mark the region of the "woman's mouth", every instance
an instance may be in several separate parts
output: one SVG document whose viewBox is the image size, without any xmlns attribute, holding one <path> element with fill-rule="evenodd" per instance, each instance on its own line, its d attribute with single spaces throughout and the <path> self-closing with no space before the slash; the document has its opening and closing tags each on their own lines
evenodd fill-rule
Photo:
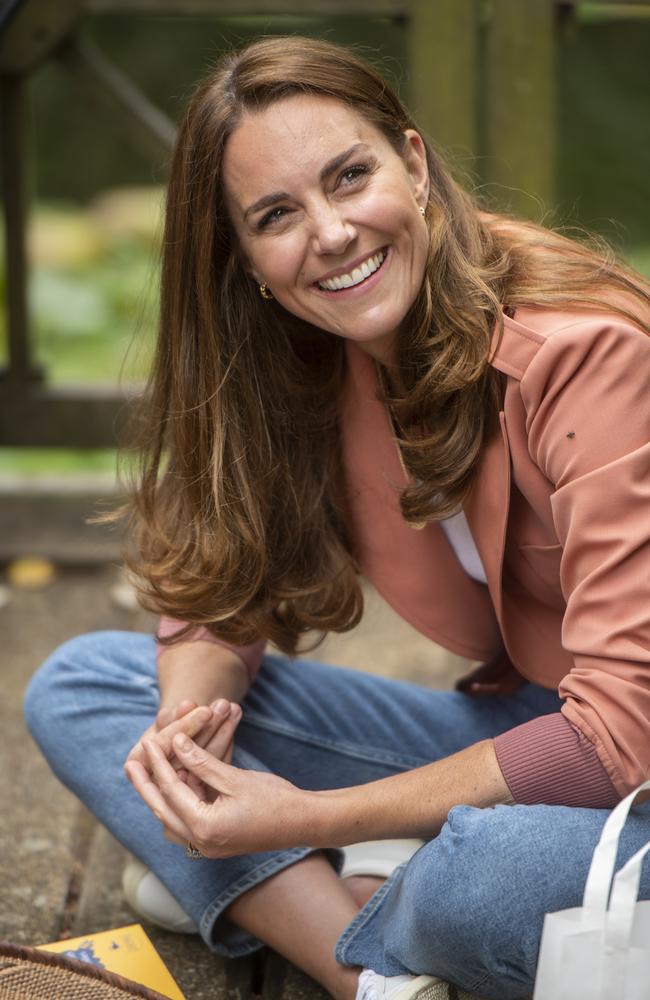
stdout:
<svg viewBox="0 0 650 1000">
<path fill-rule="evenodd" d="M 382 267 L 388 255 L 388 246 L 370 256 L 348 272 L 316 283 L 321 291 L 337 294 L 366 284 Z"/>
</svg>

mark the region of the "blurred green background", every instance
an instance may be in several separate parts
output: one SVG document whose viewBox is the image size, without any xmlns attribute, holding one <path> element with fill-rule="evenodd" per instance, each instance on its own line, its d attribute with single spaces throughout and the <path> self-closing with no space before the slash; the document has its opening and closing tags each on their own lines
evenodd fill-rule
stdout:
<svg viewBox="0 0 650 1000">
<path fill-rule="evenodd" d="M 29 233 L 31 322 L 37 356 L 53 383 L 144 379 L 147 371 L 156 325 L 158 255 L 164 170 L 130 148 L 77 91 L 75 81 L 53 60 L 37 71 L 31 85 L 34 201 Z M 650 217 L 647 183 L 650 172 L 650 75 L 647 67 L 650 48 L 650 17 L 610 19 L 585 3 L 570 26 L 558 32 L 557 177 L 555 223 L 582 225 L 605 236 L 640 270 L 650 276 Z M 407 75 L 405 26 L 388 18 L 202 18 L 104 14 L 87 18 L 84 30 L 94 43 L 173 119 L 178 120 L 194 86 L 221 51 L 264 33 L 300 32 L 362 47 L 381 62 L 404 98 Z M 114 470 L 114 452 L 0 448 L 0 471 L 37 475 L 45 471 Z M 0 366 L 7 359 L 4 325 L 0 331 Z M 5 300 L 5 268 L 1 268 L 0 296 Z M 480 160 L 473 170 L 480 184 Z M 489 192 L 498 206 L 499 190 Z"/>
</svg>

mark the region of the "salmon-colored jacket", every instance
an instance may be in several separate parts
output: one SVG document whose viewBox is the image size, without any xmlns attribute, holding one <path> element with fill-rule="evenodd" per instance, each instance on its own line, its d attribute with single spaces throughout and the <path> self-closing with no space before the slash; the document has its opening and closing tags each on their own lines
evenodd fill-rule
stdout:
<svg viewBox="0 0 650 1000">
<path fill-rule="evenodd" d="M 499 433 L 486 445 L 465 513 L 486 573 L 487 586 L 471 579 L 462 568 L 441 527 L 433 522 L 418 531 L 405 523 L 399 509 L 399 493 L 407 481 L 387 411 L 379 399 L 375 362 L 357 345 L 347 341 L 348 372 L 342 419 L 343 448 L 352 527 L 363 572 L 393 608 L 417 629 L 450 650 L 480 661 L 493 661 L 505 652 L 521 677 L 548 688 L 558 688 L 563 710 L 511 730 L 495 740 L 497 756 L 516 801 L 608 806 L 650 776 L 650 338 L 615 315 L 519 307 L 514 319 L 504 316 L 503 336 L 495 345 L 491 362 L 506 378 Z M 254 668 L 263 649 L 250 647 L 238 651 Z M 163 633 L 170 634 L 180 623 L 163 618 Z"/>
</svg>

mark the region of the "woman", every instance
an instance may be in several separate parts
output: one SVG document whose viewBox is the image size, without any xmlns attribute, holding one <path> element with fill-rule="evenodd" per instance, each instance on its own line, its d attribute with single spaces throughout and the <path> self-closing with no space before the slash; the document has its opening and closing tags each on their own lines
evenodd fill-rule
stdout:
<svg viewBox="0 0 650 1000">
<path fill-rule="evenodd" d="M 199 88 L 183 121 L 171 170 L 164 244 L 160 337 L 148 397 L 142 477 L 130 503 L 137 554 L 129 560 L 145 606 L 162 612 L 157 675 L 151 636 L 109 632 L 80 637 L 59 648 L 32 682 L 26 699 L 29 724 L 56 772 L 169 889 L 215 951 L 240 956 L 266 942 L 310 973 L 336 998 L 430 998 L 446 995 L 441 979 L 499 1000 L 531 992 L 544 912 L 576 905 L 607 810 L 647 776 L 650 758 L 648 442 L 650 438 L 648 290 L 642 280 L 589 249 L 533 225 L 486 213 L 451 178 L 379 74 L 348 52 L 326 43 L 292 38 L 263 40 L 224 60 Z M 264 640 L 293 655 L 303 632 L 346 631 L 361 617 L 360 568 L 403 616 L 433 640 L 485 664 L 450 693 L 282 656 L 264 656 Z M 384 838 L 421 838 L 424 846 L 386 879 L 339 879 L 340 846 Z M 630 856 L 650 835 L 650 812 L 641 806 L 626 828 L 624 850 Z"/>
</svg>

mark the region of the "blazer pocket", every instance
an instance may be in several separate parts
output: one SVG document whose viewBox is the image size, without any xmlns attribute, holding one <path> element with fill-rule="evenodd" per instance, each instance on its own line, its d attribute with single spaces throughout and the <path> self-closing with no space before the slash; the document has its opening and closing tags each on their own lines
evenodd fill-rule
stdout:
<svg viewBox="0 0 650 1000">
<path fill-rule="evenodd" d="M 550 606 L 563 609 L 566 603 L 562 592 L 560 574 L 560 568 L 563 549 L 560 544 L 543 545 L 531 544 L 522 544 L 517 547 L 522 559 L 520 576 L 524 578 L 525 583 L 534 595 Z"/>
</svg>

